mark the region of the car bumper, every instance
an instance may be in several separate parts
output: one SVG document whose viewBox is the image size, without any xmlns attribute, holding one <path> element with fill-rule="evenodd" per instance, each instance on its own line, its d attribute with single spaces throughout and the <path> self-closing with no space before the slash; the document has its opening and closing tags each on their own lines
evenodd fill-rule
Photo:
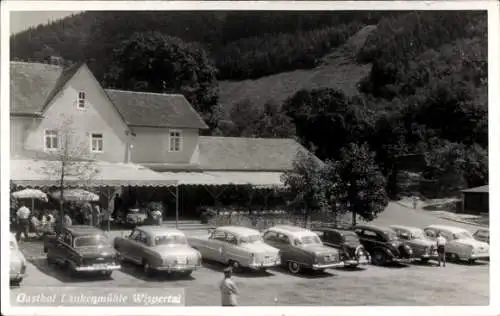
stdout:
<svg viewBox="0 0 500 316">
<path fill-rule="evenodd" d="M 362 258 L 364 259 L 352 260 L 346 260 L 343 262 L 345 267 L 351 267 L 361 265 L 366 265 L 370 263 L 370 259 L 368 258 Z"/>
<path fill-rule="evenodd" d="M 257 270 L 267 268 L 275 267 L 280 265 L 281 263 L 281 261 L 277 261 L 265 263 L 253 263 L 248 266 L 250 269 Z"/>
<path fill-rule="evenodd" d="M 178 265 L 174 266 L 158 266 L 153 269 L 159 271 L 164 272 L 180 272 L 191 271 L 199 269 L 202 266 L 200 265 Z"/>
<path fill-rule="evenodd" d="M 438 254 L 436 253 L 432 253 L 434 254 L 425 254 L 420 257 L 422 259 L 427 259 L 425 260 L 434 259 L 438 259 Z"/>
<path fill-rule="evenodd" d="M 107 265 L 105 266 L 85 266 L 75 267 L 75 271 L 80 272 L 104 272 L 113 271 L 121 269 L 121 265 Z"/>
<path fill-rule="evenodd" d="M 400 263 L 404 264 L 406 263 L 410 263 L 415 261 L 419 259 L 420 258 L 411 257 L 413 258 L 392 258 L 392 262 Z"/>
<path fill-rule="evenodd" d="M 344 262 L 334 262 L 336 263 L 320 264 L 313 264 L 312 267 L 313 270 L 321 270 L 331 268 L 340 267 L 344 266 Z"/>
<path fill-rule="evenodd" d="M 490 258 L 489 253 L 485 253 L 481 254 L 472 254 L 470 257 L 470 259 L 475 260 L 485 260 Z"/>
</svg>

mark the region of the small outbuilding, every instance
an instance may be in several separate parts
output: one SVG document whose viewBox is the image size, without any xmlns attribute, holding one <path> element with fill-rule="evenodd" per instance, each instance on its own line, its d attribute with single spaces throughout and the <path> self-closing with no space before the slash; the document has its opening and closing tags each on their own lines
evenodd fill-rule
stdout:
<svg viewBox="0 0 500 316">
<path fill-rule="evenodd" d="M 463 206 L 462 211 L 464 213 L 474 214 L 489 213 L 489 186 L 486 185 L 478 187 L 465 189 L 461 191 L 462 193 Z"/>
</svg>

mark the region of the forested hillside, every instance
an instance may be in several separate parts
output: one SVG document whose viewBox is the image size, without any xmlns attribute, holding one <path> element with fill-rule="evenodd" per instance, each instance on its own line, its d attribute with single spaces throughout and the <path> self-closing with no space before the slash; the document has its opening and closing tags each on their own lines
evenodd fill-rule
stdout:
<svg viewBox="0 0 500 316">
<path fill-rule="evenodd" d="M 459 188 L 487 183 L 488 174 L 487 141 L 487 18 L 485 12 L 438 11 L 418 12 L 351 12 L 344 12 L 156 12 L 88 12 L 11 36 L 12 59 L 43 62 L 49 55 L 59 55 L 69 61 L 86 61 L 104 86 L 158 92 L 182 92 L 204 116 L 211 127 L 211 134 L 234 136 L 261 137 L 296 137 L 322 159 L 338 159 L 342 149 L 353 143 L 367 143 L 385 176 L 389 178 L 389 190 L 395 176 L 394 165 L 399 156 L 409 154 L 424 155 L 426 164 L 424 176 L 432 179 L 440 192 L 455 192 Z"/>
</svg>

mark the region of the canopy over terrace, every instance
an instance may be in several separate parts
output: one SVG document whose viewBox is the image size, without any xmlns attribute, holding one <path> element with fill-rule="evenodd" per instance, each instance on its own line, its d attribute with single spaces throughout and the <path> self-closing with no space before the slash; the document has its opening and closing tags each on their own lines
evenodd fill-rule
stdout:
<svg viewBox="0 0 500 316">
<path fill-rule="evenodd" d="M 155 187 L 176 186 L 178 181 L 162 176 L 161 174 L 139 165 L 128 163 L 115 163 L 100 161 L 85 162 L 71 162 L 65 170 L 65 186 L 72 187 L 105 187 L 128 186 L 151 186 Z M 61 161 L 21 159 L 19 160 L 11 160 L 11 182 L 17 185 L 27 187 L 42 187 L 59 186 L 61 174 Z"/>
</svg>

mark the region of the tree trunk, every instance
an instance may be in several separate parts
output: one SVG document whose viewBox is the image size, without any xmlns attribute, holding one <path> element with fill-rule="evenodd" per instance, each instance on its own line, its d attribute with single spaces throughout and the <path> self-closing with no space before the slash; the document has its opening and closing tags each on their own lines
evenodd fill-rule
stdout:
<svg viewBox="0 0 500 316">
<path fill-rule="evenodd" d="M 351 206 L 352 220 L 352 226 L 355 226 L 356 224 L 356 212 L 354 212 L 354 211 Z"/>
<path fill-rule="evenodd" d="M 310 210 L 306 209 L 304 215 L 304 228 L 307 228 L 308 218 L 309 211 Z"/>
</svg>

